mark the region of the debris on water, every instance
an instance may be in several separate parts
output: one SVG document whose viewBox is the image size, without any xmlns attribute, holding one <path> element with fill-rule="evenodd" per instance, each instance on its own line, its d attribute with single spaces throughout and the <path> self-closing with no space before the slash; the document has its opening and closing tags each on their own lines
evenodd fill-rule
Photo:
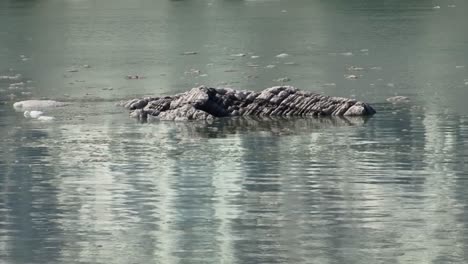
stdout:
<svg viewBox="0 0 468 264">
<path fill-rule="evenodd" d="M 0 80 L 12 80 L 16 81 L 20 79 L 21 79 L 22 75 L 21 74 L 18 74 L 14 75 L 10 75 L 12 76 L 6 75 L 0 76 Z"/>
<path fill-rule="evenodd" d="M 268 65 L 267 64 L 266 68 L 271 69 L 277 67 L 274 65 L 270 65 L 272 64 Z"/>
<path fill-rule="evenodd" d="M 199 77 L 207 77 L 209 75 L 207 74 L 203 74 L 199 75 Z"/>
<path fill-rule="evenodd" d="M 25 118 L 29 118 L 36 119 L 44 114 L 43 113 L 42 111 L 32 110 L 30 111 L 25 111 L 23 114 Z"/>
<path fill-rule="evenodd" d="M 409 98 L 404 96 L 392 96 L 394 97 L 390 97 L 385 100 L 394 104 L 401 103 L 406 103 L 410 102 Z"/>
<path fill-rule="evenodd" d="M 256 59 L 260 57 L 261 56 L 254 55 L 249 58 L 254 59 Z"/>
<path fill-rule="evenodd" d="M 195 55 L 199 53 L 196 51 L 187 51 L 180 54 L 183 55 Z"/>
<path fill-rule="evenodd" d="M 354 80 L 360 78 L 356 75 L 352 74 L 346 74 L 348 75 L 344 75 L 345 79 Z"/>
<path fill-rule="evenodd" d="M 81 67 L 86 68 L 91 68 L 91 66 L 87 64 L 85 64 Z"/>
<path fill-rule="evenodd" d="M 285 58 L 289 57 L 289 54 L 285 53 L 282 53 L 277 55 L 276 54 L 276 58 Z"/>
<path fill-rule="evenodd" d="M 79 70 L 75 68 L 71 68 L 73 69 L 68 69 L 67 72 L 78 72 Z"/>
<path fill-rule="evenodd" d="M 285 62 L 284 65 L 299 65 L 295 62 Z"/>
<path fill-rule="evenodd" d="M 291 79 L 287 77 L 282 77 L 284 78 L 280 78 L 273 81 L 280 82 L 287 82 L 291 81 Z"/>
<path fill-rule="evenodd" d="M 32 95 L 32 92 L 21 92 L 21 95 L 28 96 Z"/>
<path fill-rule="evenodd" d="M 353 56 L 353 53 L 351 52 L 342 52 L 344 53 L 340 53 L 340 55 L 347 56 Z"/>
<path fill-rule="evenodd" d="M 201 74 L 201 70 L 194 69 L 190 69 L 189 71 L 184 72 L 184 74 L 189 75 L 199 75 Z"/>
<path fill-rule="evenodd" d="M 457 64 L 456 69 L 462 69 L 466 67 L 463 65 L 458 65 Z"/>
<path fill-rule="evenodd" d="M 28 61 L 29 59 L 30 58 L 25 58 L 27 57 L 20 59 L 23 61 Z"/>
<path fill-rule="evenodd" d="M 232 54 L 229 56 L 234 57 L 244 57 L 247 55 L 244 53 L 239 53 L 237 54 Z"/>
<path fill-rule="evenodd" d="M 355 66 L 351 66 L 346 69 L 349 71 L 363 71 L 364 69 L 365 68 Z"/>
<path fill-rule="evenodd" d="M 13 108 L 18 111 L 22 112 L 28 110 L 36 110 L 49 108 L 60 107 L 68 105 L 68 103 L 55 101 L 53 100 L 27 100 L 23 101 L 20 101 L 13 104 Z"/>
<path fill-rule="evenodd" d="M 259 65 L 255 64 L 247 64 L 247 67 L 259 67 Z"/>
<path fill-rule="evenodd" d="M 42 121 L 53 121 L 55 118 L 51 116 L 39 116 L 37 119 L 37 120 Z"/>
<path fill-rule="evenodd" d="M 438 6 L 434 6 L 433 9 L 440 9 L 441 7 L 437 5 Z"/>
<path fill-rule="evenodd" d="M 138 75 L 127 75 L 125 78 L 129 80 L 142 79 L 144 78 L 144 76 Z"/>
<path fill-rule="evenodd" d="M 102 88 L 102 90 L 110 90 L 108 91 L 115 89 L 112 87 L 104 87 L 106 88 Z"/>
</svg>

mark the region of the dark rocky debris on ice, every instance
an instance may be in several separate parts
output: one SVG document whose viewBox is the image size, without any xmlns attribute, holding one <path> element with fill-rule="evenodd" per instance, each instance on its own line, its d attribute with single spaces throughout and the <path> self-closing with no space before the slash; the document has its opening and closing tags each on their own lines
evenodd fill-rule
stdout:
<svg viewBox="0 0 468 264">
<path fill-rule="evenodd" d="M 291 86 L 275 86 L 259 92 L 240 90 L 229 88 L 213 88 L 201 86 L 182 93 L 171 96 L 157 97 L 148 97 L 126 101 L 120 104 L 131 111 L 131 116 L 144 121 L 159 120 L 204 120 L 222 117 L 245 116 L 339 116 L 367 116 L 372 115 L 376 112 L 369 104 L 352 99 L 337 97 L 329 97 L 306 91 L 302 91 Z"/>
</svg>

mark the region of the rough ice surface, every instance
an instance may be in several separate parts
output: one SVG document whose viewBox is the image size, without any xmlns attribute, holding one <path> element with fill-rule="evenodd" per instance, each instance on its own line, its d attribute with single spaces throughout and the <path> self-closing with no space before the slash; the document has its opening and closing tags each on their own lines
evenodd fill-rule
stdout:
<svg viewBox="0 0 468 264">
<path fill-rule="evenodd" d="M 29 118 L 36 119 L 44 114 L 43 113 L 42 111 L 41 111 L 34 110 L 30 111 L 25 111 L 24 113 L 24 117 Z"/>
<path fill-rule="evenodd" d="M 55 101 L 53 100 L 26 100 L 24 101 L 20 101 L 13 104 L 14 109 L 21 112 L 29 110 L 29 111 L 33 110 L 37 110 L 49 108 L 60 107 L 67 105 L 67 103 Z"/>
<path fill-rule="evenodd" d="M 200 86 L 183 93 L 177 94 L 172 96 L 139 98 L 121 102 L 121 105 L 131 111 L 130 115 L 141 120 L 203 120 L 221 117 L 246 116 L 361 116 L 372 115 L 376 112 L 369 104 L 352 99 L 337 97 L 329 97 L 306 91 L 302 91 L 292 86 L 275 86 L 259 92 L 242 90 L 237 90 L 230 88 L 215 88 Z"/>
<path fill-rule="evenodd" d="M 55 118 L 51 116 L 39 116 L 37 119 L 37 120 L 42 121 L 53 121 Z"/>
</svg>

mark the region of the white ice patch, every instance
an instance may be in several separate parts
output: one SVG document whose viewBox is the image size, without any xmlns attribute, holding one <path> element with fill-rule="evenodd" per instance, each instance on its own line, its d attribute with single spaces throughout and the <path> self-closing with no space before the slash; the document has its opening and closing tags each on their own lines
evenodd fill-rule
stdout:
<svg viewBox="0 0 468 264">
<path fill-rule="evenodd" d="M 29 118 L 36 119 L 43 115 L 43 112 L 41 111 L 31 110 L 33 111 L 25 111 L 24 113 L 24 117 Z"/>
<path fill-rule="evenodd" d="M 13 108 L 17 111 L 23 112 L 24 111 L 29 110 L 29 111 L 49 108 L 60 107 L 67 105 L 67 103 L 55 101 L 53 100 L 27 100 L 25 101 L 20 101 L 13 104 Z"/>
<path fill-rule="evenodd" d="M 285 53 L 282 53 L 277 55 L 276 54 L 276 58 L 285 58 L 289 57 L 289 54 Z"/>
</svg>

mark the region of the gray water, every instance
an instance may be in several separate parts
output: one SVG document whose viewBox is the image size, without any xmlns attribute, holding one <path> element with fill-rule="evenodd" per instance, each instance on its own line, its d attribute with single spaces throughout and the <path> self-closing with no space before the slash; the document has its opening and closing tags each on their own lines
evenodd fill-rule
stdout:
<svg viewBox="0 0 468 264">
<path fill-rule="evenodd" d="M 348 263 L 468 263 L 468 107 L 465 102 L 468 97 L 468 2 L 459 0 L 397 0 L 393 1 L 347 0 L 154 1 L 148 0 L 2 0 L 0 4 L 0 76 L 22 75 L 15 80 L 0 80 L 0 263 Z M 352 97 L 371 103 L 379 112 L 371 119 L 223 119 L 212 122 L 161 122 L 143 124 L 129 118 L 127 111 L 115 105 L 120 100 L 146 95 L 175 94 L 200 84 L 258 90 L 280 84 L 274 80 L 285 77 L 292 79 L 287 84 L 328 95 Z M 69 106 L 46 111 L 56 119 L 50 123 L 28 119 L 11 107 L 15 101 L 44 98 L 65 101 Z M 393 105 L 384 99 L 396 95 L 407 96 L 412 102 Z M 126 75 L 140 75 L 143 79 L 127 80 Z M 346 74 L 359 75 L 357 80 L 345 79 Z M 350 66 L 363 67 L 361 71 L 348 70 Z M 290 54 L 287 58 L 275 58 L 280 53 Z M 180 55 L 193 50 L 196 55 Z"/>
</svg>

